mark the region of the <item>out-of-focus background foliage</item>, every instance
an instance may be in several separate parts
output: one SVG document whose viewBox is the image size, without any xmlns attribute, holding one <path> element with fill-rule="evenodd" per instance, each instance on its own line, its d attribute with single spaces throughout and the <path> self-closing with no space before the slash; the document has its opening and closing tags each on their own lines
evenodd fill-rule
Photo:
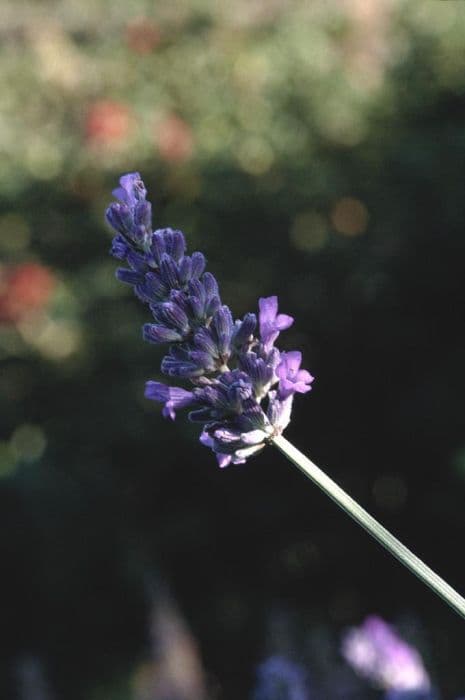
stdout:
<svg viewBox="0 0 465 700">
<path fill-rule="evenodd" d="M 288 436 L 462 592 L 465 472 L 463 324 L 465 236 L 465 4 L 427 0 L 252 0 L 186 1 L 30 0 L 3 4 L 0 34 L 0 540 L 1 698 L 85 700 L 195 700 L 205 696 L 227 700 L 249 698 L 257 662 L 285 646 L 322 670 L 324 649 L 332 649 L 331 669 L 340 673 L 339 634 L 372 611 L 417 631 L 426 666 L 446 699 L 465 691 L 462 622 L 386 554 L 271 448 L 247 465 L 221 471 L 186 423 L 164 423 L 157 406 L 143 399 L 144 380 L 156 377 L 161 354 L 139 337 L 148 312 L 114 276 L 115 262 L 107 254 L 111 236 L 102 218 L 119 174 L 139 169 L 149 187 L 157 225 L 183 228 L 191 248 L 204 251 L 236 316 L 256 308 L 258 296 L 278 293 L 282 310 L 296 317 L 295 326 L 281 338 L 285 349 L 300 348 L 316 380 L 312 394 L 297 400 Z M 192 691 L 169 693 L 170 674 Z"/>
</svg>

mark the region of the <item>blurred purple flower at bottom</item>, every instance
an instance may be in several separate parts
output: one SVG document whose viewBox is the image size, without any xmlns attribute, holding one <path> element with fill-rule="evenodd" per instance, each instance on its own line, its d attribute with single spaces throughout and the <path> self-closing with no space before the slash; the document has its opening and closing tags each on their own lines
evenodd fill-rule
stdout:
<svg viewBox="0 0 465 700">
<path fill-rule="evenodd" d="M 299 665 L 281 656 L 276 655 L 270 657 L 257 668 L 257 683 L 252 696 L 252 700 L 311 700 L 307 685 L 306 674 L 303 668 Z"/>
<path fill-rule="evenodd" d="M 399 700 L 404 697 L 409 700 L 407 692 L 414 697 L 413 693 L 417 693 L 419 697 L 430 698 L 431 687 L 430 680 L 418 651 L 409 645 L 397 635 L 393 628 L 377 616 L 369 616 L 360 627 L 350 629 L 344 636 L 342 642 L 342 654 L 346 660 L 358 674 L 372 681 L 389 692 L 387 700 Z"/>
<path fill-rule="evenodd" d="M 439 696 L 434 690 L 404 691 L 396 691 L 390 691 L 385 694 L 384 700 L 439 700 Z"/>
</svg>

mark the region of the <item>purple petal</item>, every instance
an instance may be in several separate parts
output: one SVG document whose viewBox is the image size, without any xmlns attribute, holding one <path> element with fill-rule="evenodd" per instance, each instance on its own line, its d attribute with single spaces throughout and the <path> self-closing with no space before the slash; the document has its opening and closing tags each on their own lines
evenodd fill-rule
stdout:
<svg viewBox="0 0 465 700">
<path fill-rule="evenodd" d="M 224 454 L 216 453 L 216 457 L 219 467 L 222 468 L 228 467 L 232 460 L 232 456 Z"/>
<path fill-rule="evenodd" d="M 294 391 L 297 393 L 306 393 L 312 389 L 312 387 L 302 382 L 296 382 L 294 385 Z"/>
<path fill-rule="evenodd" d="M 219 441 L 225 443 L 232 443 L 240 441 L 240 434 L 227 429 L 228 428 L 220 428 L 214 431 L 214 437 Z"/>
<path fill-rule="evenodd" d="M 218 296 L 219 294 L 218 284 L 216 280 L 212 274 L 206 271 L 202 277 L 202 282 L 204 286 L 206 293 L 209 297 Z"/>
<path fill-rule="evenodd" d="M 278 301 L 277 296 L 273 296 L 265 298 L 259 298 L 259 311 L 261 320 L 273 320 L 276 316 L 278 308 Z"/>
<path fill-rule="evenodd" d="M 274 325 L 276 329 L 280 331 L 284 330 L 290 327 L 294 322 L 294 318 L 288 315 L 284 314 L 280 314 L 276 317 Z"/>
<path fill-rule="evenodd" d="M 302 359 L 302 355 L 300 351 L 291 351 L 282 353 L 282 360 L 285 364 L 287 368 L 289 374 L 293 376 L 297 373 L 300 367 Z"/>
<path fill-rule="evenodd" d="M 279 386 L 279 390 L 280 398 L 283 399 L 287 398 L 288 396 L 292 394 L 296 391 L 296 387 L 295 383 L 291 380 L 286 378 L 280 380 Z"/>
<path fill-rule="evenodd" d="M 241 441 L 247 445 L 257 445 L 264 442 L 265 439 L 269 437 L 264 431 L 257 429 L 258 430 L 253 430 L 246 433 L 241 433 Z"/>
<path fill-rule="evenodd" d="M 145 324 L 143 327 L 143 337 L 146 341 L 154 343 L 163 343 L 178 342 L 182 340 L 182 336 L 177 331 L 158 324 Z"/>
<path fill-rule="evenodd" d="M 199 252 L 194 252 L 191 257 L 192 269 L 192 277 L 197 278 L 202 274 L 204 270 L 206 265 L 206 261 L 204 255 Z"/>
<path fill-rule="evenodd" d="M 270 401 L 267 413 L 267 416 L 270 422 L 278 433 L 280 433 L 286 428 L 290 421 L 293 401 L 293 393 L 290 393 L 285 399 L 281 400 L 278 399 L 277 392 L 273 391 L 269 392 Z"/>
<path fill-rule="evenodd" d="M 133 217 L 131 211 L 127 205 L 118 203 L 113 203 L 106 209 L 106 218 L 108 222 L 114 229 L 120 233 L 129 233 L 133 223 Z"/>
<path fill-rule="evenodd" d="M 178 272 L 179 278 L 182 284 L 184 284 L 189 281 L 192 275 L 192 262 L 190 257 L 184 257 L 181 262 L 179 266 L 179 270 Z"/>
<path fill-rule="evenodd" d="M 179 387 L 171 387 L 162 383 L 153 381 L 147 381 L 145 391 L 145 397 L 165 404 L 163 411 L 163 415 L 174 420 L 176 414 L 174 409 L 180 409 L 191 405 L 195 398 L 194 394 Z"/>
<path fill-rule="evenodd" d="M 138 200 L 145 199 L 146 191 L 140 176 L 139 172 L 134 172 L 122 176 L 119 181 L 120 187 L 116 188 L 112 193 L 114 197 L 118 199 L 122 202 L 130 206 L 134 206 Z"/>
<path fill-rule="evenodd" d="M 181 307 L 172 302 L 164 302 L 160 307 L 160 312 L 167 324 L 173 327 L 180 332 L 183 333 L 187 332 L 189 326 L 189 322 L 187 316 Z"/>
<path fill-rule="evenodd" d="M 202 444 L 207 447 L 213 448 L 214 439 L 205 431 L 203 431 L 200 436 L 199 439 L 201 443 Z"/>
<path fill-rule="evenodd" d="M 160 261 L 160 270 L 161 276 L 165 284 L 171 288 L 177 288 L 179 282 L 178 269 L 176 264 L 172 258 L 166 253 L 162 253 Z"/>
<path fill-rule="evenodd" d="M 118 280 L 127 284 L 134 285 L 138 284 L 143 282 L 144 278 L 142 274 L 136 271 L 126 268 L 117 268 L 115 275 Z"/>
<path fill-rule="evenodd" d="M 306 370 L 299 370 L 296 375 L 296 379 L 298 382 L 302 382 L 306 384 L 309 384 L 314 381 L 314 377 Z"/>
</svg>

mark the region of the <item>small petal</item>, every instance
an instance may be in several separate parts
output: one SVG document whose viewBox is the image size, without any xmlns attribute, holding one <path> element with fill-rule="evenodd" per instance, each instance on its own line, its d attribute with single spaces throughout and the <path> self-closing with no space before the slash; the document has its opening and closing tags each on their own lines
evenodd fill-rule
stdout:
<svg viewBox="0 0 465 700">
<path fill-rule="evenodd" d="M 261 444 L 243 448 L 237 450 L 233 456 L 234 464 L 243 463 L 247 460 L 246 459 L 252 456 L 261 450 L 265 447 L 265 443 Z"/>
<path fill-rule="evenodd" d="M 247 313 L 242 321 L 237 321 L 234 331 L 233 338 L 233 344 L 238 347 L 240 347 L 250 340 L 256 327 L 257 321 L 255 314 L 251 313 Z"/>
<path fill-rule="evenodd" d="M 204 286 L 206 293 L 208 297 L 219 296 L 218 284 L 216 280 L 212 274 L 206 271 L 202 277 L 202 282 Z"/>
<path fill-rule="evenodd" d="M 122 260 L 126 259 L 127 255 L 130 250 L 130 246 L 128 244 L 126 240 L 122 235 L 118 235 L 113 239 L 110 251 L 110 254 L 116 258 Z"/>
<path fill-rule="evenodd" d="M 205 308 L 205 315 L 207 319 L 208 319 L 212 318 L 219 309 L 221 306 L 221 300 L 217 297 L 212 297 Z"/>
<path fill-rule="evenodd" d="M 253 430 L 246 433 L 241 433 L 241 439 L 245 444 L 250 445 L 256 445 L 264 442 L 269 436 L 265 431 L 261 430 Z"/>
<path fill-rule="evenodd" d="M 135 285 L 143 282 L 143 275 L 139 272 L 125 268 L 120 268 L 116 270 L 116 276 L 118 280 L 131 285 Z"/>
<path fill-rule="evenodd" d="M 167 325 L 176 329 L 183 335 L 189 330 L 189 322 L 186 314 L 180 306 L 172 302 L 166 302 L 159 305 L 159 312 L 157 316 L 162 319 Z"/>
<path fill-rule="evenodd" d="M 281 361 L 276 369 L 276 373 L 279 379 L 279 397 L 282 401 L 294 393 L 306 393 L 311 389 L 310 384 L 314 379 L 310 373 L 305 370 L 299 370 L 302 357 L 300 352 L 294 351 L 281 353 Z"/>
<path fill-rule="evenodd" d="M 131 231 L 133 223 L 133 217 L 130 209 L 126 204 L 112 203 L 106 211 L 106 218 L 109 224 L 119 233 L 128 235 Z"/>
<path fill-rule="evenodd" d="M 180 387 L 170 387 L 162 383 L 153 381 L 147 381 L 145 391 L 145 397 L 165 404 L 163 411 L 163 415 L 174 420 L 175 416 L 175 409 L 180 409 L 189 406 L 195 401 L 195 397 L 193 393 L 185 390 Z"/>
<path fill-rule="evenodd" d="M 199 278 L 203 272 L 205 268 L 206 262 L 205 258 L 203 254 L 199 252 L 194 252 L 191 257 L 192 265 L 192 278 Z"/>
<path fill-rule="evenodd" d="M 145 274 L 144 282 L 140 285 L 141 289 L 140 290 L 145 296 L 148 301 L 152 301 L 159 302 L 166 299 L 169 291 L 167 287 L 157 273 L 150 272 Z"/>
<path fill-rule="evenodd" d="M 151 229 L 152 214 L 152 210 L 151 203 L 146 201 L 141 201 L 136 204 L 134 211 L 134 223 L 138 226 L 140 226 L 147 230 Z"/>
<path fill-rule="evenodd" d="M 284 314 L 277 315 L 278 309 L 278 301 L 276 296 L 259 299 L 259 324 L 260 336 L 266 352 L 271 349 L 281 330 L 288 328 L 293 322 L 293 318 Z"/>
<path fill-rule="evenodd" d="M 277 296 L 273 296 L 265 298 L 259 298 L 259 313 L 260 323 L 271 322 L 276 318 L 278 307 L 278 301 Z"/>
<path fill-rule="evenodd" d="M 205 446 L 212 448 L 213 448 L 214 439 L 205 431 L 202 431 L 202 432 L 199 438 L 200 442 Z"/>
<path fill-rule="evenodd" d="M 194 346 L 200 350 L 209 353 L 213 357 L 217 357 L 217 347 L 215 343 L 211 333 L 209 329 L 205 328 L 201 328 L 194 336 Z"/>
<path fill-rule="evenodd" d="M 182 340 L 182 336 L 177 331 L 158 324 L 145 324 L 143 327 L 143 337 L 146 341 L 154 343 L 163 343 L 178 342 Z"/>
<path fill-rule="evenodd" d="M 182 232 L 178 230 L 168 229 L 160 230 L 165 242 L 165 247 L 166 253 L 172 257 L 178 264 L 183 257 L 186 249 L 186 244 L 184 236 Z"/>
<path fill-rule="evenodd" d="M 232 456 L 230 455 L 223 454 L 217 453 L 216 456 L 219 467 L 222 468 L 228 467 L 232 460 Z"/>
<path fill-rule="evenodd" d="M 178 269 L 176 264 L 172 258 L 166 253 L 162 253 L 160 261 L 160 273 L 163 280 L 168 287 L 172 288 L 176 288 L 179 286 L 179 282 Z"/>
<path fill-rule="evenodd" d="M 285 364 L 288 374 L 294 377 L 300 367 L 302 359 L 302 354 L 298 351 L 290 351 L 282 354 L 282 363 L 285 358 Z"/>
<path fill-rule="evenodd" d="M 160 231 L 156 231 L 152 234 L 150 250 L 157 265 L 160 265 L 162 255 L 166 252 L 165 243 L 164 237 Z"/>
<path fill-rule="evenodd" d="M 285 330 L 291 326 L 294 322 L 294 318 L 288 315 L 284 314 L 280 314 L 276 316 L 275 325 L 276 329 L 280 331 Z"/>
<path fill-rule="evenodd" d="M 138 172 L 129 173 L 122 176 L 119 181 L 120 187 L 116 188 L 112 193 L 119 200 L 131 206 L 135 205 L 137 201 L 144 200 L 147 193 L 143 182 Z"/>
<path fill-rule="evenodd" d="M 182 260 L 179 266 L 179 279 L 182 285 L 184 285 L 191 279 L 192 275 L 192 264 L 191 259 L 187 256 L 182 259 Z"/>
</svg>

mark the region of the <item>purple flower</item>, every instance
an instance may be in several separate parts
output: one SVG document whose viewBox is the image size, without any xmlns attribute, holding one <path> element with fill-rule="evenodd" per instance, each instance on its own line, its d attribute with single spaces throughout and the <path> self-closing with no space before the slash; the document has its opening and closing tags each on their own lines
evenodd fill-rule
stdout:
<svg viewBox="0 0 465 700">
<path fill-rule="evenodd" d="M 185 390 L 179 387 L 170 387 L 161 383 L 153 381 L 147 381 L 145 391 L 145 397 L 154 400 L 164 403 L 163 414 L 166 417 L 170 417 L 173 421 L 175 418 L 175 411 L 192 405 L 195 401 L 195 397 L 194 393 Z"/>
<path fill-rule="evenodd" d="M 131 208 L 135 206 L 137 202 L 145 200 L 147 192 L 144 184 L 139 173 L 137 172 L 122 175 L 119 182 L 120 186 L 112 191 L 113 196 Z"/>
<path fill-rule="evenodd" d="M 256 687 L 252 696 L 253 700 L 310 700 L 310 697 L 305 670 L 299 665 L 281 656 L 276 655 L 269 658 L 258 667 L 257 672 L 257 680 Z"/>
<path fill-rule="evenodd" d="M 439 700 L 439 695 L 432 689 L 427 690 L 399 691 L 389 691 L 384 695 L 384 700 Z"/>
<path fill-rule="evenodd" d="M 146 190 L 139 173 L 131 173 L 120 177 L 120 186 L 114 190 L 113 194 L 119 201 L 110 205 L 107 210 L 106 215 L 107 220 L 110 224 L 120 235 L 113 244 L 111 252 L 117 257 L 122 258 L 123 253 L 122 244 L 125 238 L 142 245 L 147 244 L 151 229 L 151 204 L 146 201 Z"/>
<path fill-rule="evenodd" d="M 398 636 L 394 629 L 377 616 L 369 616 L 360 627 L 349 629 L 343 637 L 342 648 L 342 653 L 346 660 L 358 674 L 370 680 L 391 693 L 427 693 L 431 688 L 430 680 L 418 651 L 409 645 Z"/>
<path fill-rule="evenodd" d="M 281 361 L 276 369 L 276 373 L 279 379 L 279 395 L 282 400 L 295 393 L 305 393 L 311 390 L 310 384 L 314 379 L 308 371 L 300 369 L 302 358 L 300 351 L 281 352 Z"/>
<path fill-rule="evenodd" d="M 278 314 L 278 300 L 276 295 L 271 297 L 259 299 L 259 321 L 260 337 L 264 347 L 269 351 L 279 335 L 280 331 L 287 329 L 293 324 L 294 320 L 292 317 L 284 314 Z"/>
<path fill-rule="evenodd" d="M 307 371 L 300 369 L 301 354 L 297 352 L 281 353 L 274 345 L 279 333 L 294 322 L 290 316 L 279 314 L 277 297 L 261 298 L 259 302 L 259 337 L 255 336 L 258 317 L 252 313 L 246 314 L 242 320 L 234 320 L 229 307 L 222 304 L 217 282 L 211 273 L 205 271 L 206 262 L 202 252 L 186 255 L 186 243 L 183 232 L 168 228 L 152 231 L 151 204 L 146 201 L 146 189 L 138 173 L 131 173 L 120 178 L 120 186 L 112 192 L 118 200 L 110 205 L 106 213 L 107 220 L 116 232 L 110 253 L 128 265 L 117 270 L 117 279 L 133 287 L 138 298 L 149 306 L 154 321 L 143 326 L 143 338 L 149 342 L 168 345 L 168 350 L 161 362 L 161 371 L 169 377 L 190 382 L 190 390 L 153 381 L 147 382 L 145 396 L 164 405 L 163 415 L 174 420 L 177 410 L 190 407 L 189 420 L 202 424 L 201 442 L 213 450 L 221 467 L 242 463 L 262 449 L 272 437 L 281 433 L 289 423 L 294 394 L 307 392 L 313 379 Z"/>
</svg>

